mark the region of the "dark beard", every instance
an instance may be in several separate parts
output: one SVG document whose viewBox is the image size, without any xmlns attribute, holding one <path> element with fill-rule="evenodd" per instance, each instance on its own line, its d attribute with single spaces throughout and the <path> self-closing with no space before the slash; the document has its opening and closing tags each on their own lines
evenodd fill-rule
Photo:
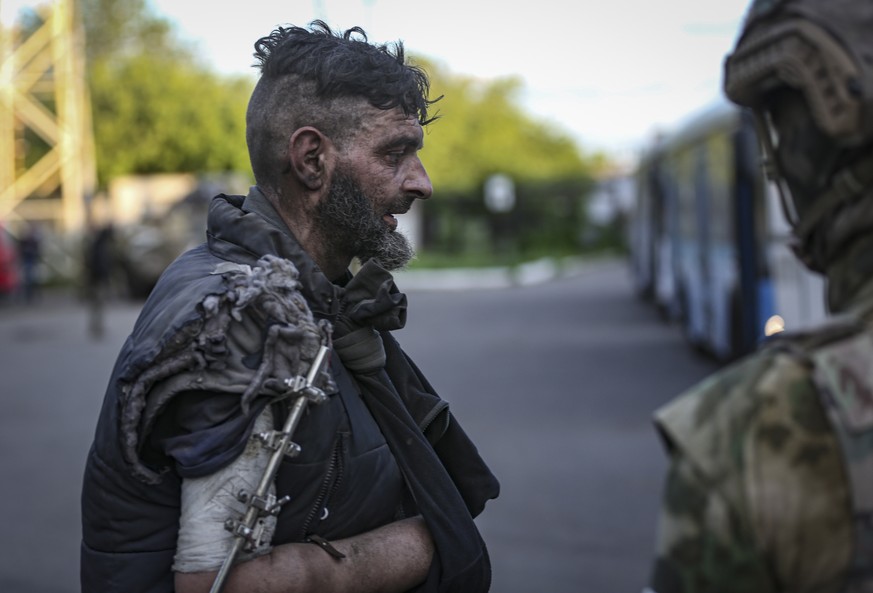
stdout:
<svg viewBox="0 0 873 593">
<path fill-rule="evenodd" d="M 337 171 L 334 176 L 328 195 L 318 206 L 316 224 L 320 233 L 333 248 L 341 253 L 348 253 L 356 257 L 363 263 L 372 258 L 388 271 L 400 269 L 407 265 L 414 256 L 414 252 L 407 238 L 400 232 L 390 230 L 379 213 L 373 209 L 372 202 L 352 177 Z M 406 211 L 408 204 L 403 204 L 397 211 Z"/>
</svg>

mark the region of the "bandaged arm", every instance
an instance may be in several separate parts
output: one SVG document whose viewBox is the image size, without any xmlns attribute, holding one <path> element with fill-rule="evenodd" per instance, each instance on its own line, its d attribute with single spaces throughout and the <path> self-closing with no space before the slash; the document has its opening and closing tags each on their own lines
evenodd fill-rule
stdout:
<svg viewBox="0 0 873 593">
<path fill-rule="evenodd" d="M 250 439 L 245 451 L 231 463 L 213 474 L 204 477 L 183 479 L 181 489 L 181 512 L 177 546 L 173 569 L 177 572 L 186 573 L 217 570 L 232 550 L 234 535 L 225 528 L 226 519 L 240 518 L 246 513 L 246 505 L 239 500 L 238 493 L 242 491 L 254 493 L 268 465 L 271 453 L 269 449 L 262 446 L 254 439 Z M 270 542 L 275 529 L 276 517 L 271 515 L 259 519 L 259 528 L 263 530 L 262 545 L 252 552 L 240 554 L 239 559 L 244 560 L 269 553 L 271 549 Z M 255 421 L 253 435 L 271 430 L 273 425 L 271 409 L 269 405 Z M 275 496 L 275 486 L 271 486 L 270 494 Z"/>
<path fill-rule="evenodd" d="M 337 560 L 317 546 L 306 543 L 295 543 L 272 547 L 269 542 L 275 529 L 275 517 L 264 518 L 264 545 L 250 553 L 240 555 L 225 584 L 224 593 L 260 591 L 264 593 L 347 592 L 406 591 L 425 580 L 434 550 L 430 535 L 422 519 L 418 517 L 395 522 L 354 537 L 331 542 L 345 557 Z M 176 593 L 193 593 L 208 592 L 221 565 L 231 550 L 234 536 L 223 527 L 227 518 L 242 516 L 246 508 L 236 495 L 241 490 L 254 492 L 268 462 L 270 451 L 251 441 L 242 455 L 229 465 L 206 477 L 182 480 L 180 527 L 174 564 Z M 268 406 L 255 423 L 254 434 L 272 428 L 272 415 Z"/>
</svg>

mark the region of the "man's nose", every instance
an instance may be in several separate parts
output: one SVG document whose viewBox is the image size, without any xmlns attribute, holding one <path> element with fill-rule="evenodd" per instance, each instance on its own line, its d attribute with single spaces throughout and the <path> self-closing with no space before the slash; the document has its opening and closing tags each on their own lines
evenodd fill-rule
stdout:
<svg viewBox="0 0 873 593">
<path fill-rule="evenodd" d="M 408 193 L 414 195 L 420 199 L 428 199 L 432 194 L 432 185 L 423 163 L 421 163 L 420 159 L 416 158 L 404 182 L 403 190 Z"/>
</svg>

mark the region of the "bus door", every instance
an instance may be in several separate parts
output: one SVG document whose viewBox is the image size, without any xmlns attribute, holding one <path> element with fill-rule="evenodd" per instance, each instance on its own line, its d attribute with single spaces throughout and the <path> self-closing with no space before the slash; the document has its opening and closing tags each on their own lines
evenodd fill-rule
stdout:
<svg viewBox="0 0 873 593">
<path fill-rule="evenodd" d="M 732 193 L 735 173 L 732 134 L 733 123 L 714 129 L 704 142 L 705 156 L 701 170 L 701 185 L 706 187 L 705 196 L 708 206 L 707 212 L 708 220 L 706 251 L 708 334 L 708 342 L 713 355 L 720 360 L 727 360 L 733 357 L 735 352 L 734 326 L 739 322 L 740 315 L 736 303 L 739 286 L 739 273 L 734 229 L 735 219 L 733 208 L 734 197 Z"/>
<path fill-rule="evenodd" d="M 701 245 L 701 237 L 703 230 L 701 219 L 701 205 L 697 195 L 695 180 L 696 160 L 696 152 L 692 146 L 684 146 L 675 154 L 673 168 L 677 208 L 677 288 L 684 333 L 691 344 L 696 347 L 704 347 L 705 331 L 703 260 Z"/>
</svg>

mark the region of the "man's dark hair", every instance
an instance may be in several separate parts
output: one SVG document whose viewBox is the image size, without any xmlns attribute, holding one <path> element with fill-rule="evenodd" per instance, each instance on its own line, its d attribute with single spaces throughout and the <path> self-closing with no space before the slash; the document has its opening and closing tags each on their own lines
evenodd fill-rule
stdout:
<svg viewBox="0 0 873 593">
<path fill-rule="evenodd" d="M 315 126 L 339 145 L 358 129 L 364 104 L 383 110 L 399 108 L 408 116 L 414 116 L 423 127 L 433 121 L 434 117 L 428 118 L 428 107 L 436 101 L 428 98 L 430 82 L 422 68 L 407 63 L 402 41 L 391 44 L 370 44 L 364 31 L 357 26 L 340 33 L 332 31 L 325 22 L 318 20 L 312 22 L 309 29 L 294 26 L 278 28 L 255 43 L 255 57 L 262 74 L 250 99 L 247 114 L 247 143 L 254 175 L 259 184 L 275 186 L 287 163 L 287 142 L 294 130 L 304 126 Z"/>
</svg>

